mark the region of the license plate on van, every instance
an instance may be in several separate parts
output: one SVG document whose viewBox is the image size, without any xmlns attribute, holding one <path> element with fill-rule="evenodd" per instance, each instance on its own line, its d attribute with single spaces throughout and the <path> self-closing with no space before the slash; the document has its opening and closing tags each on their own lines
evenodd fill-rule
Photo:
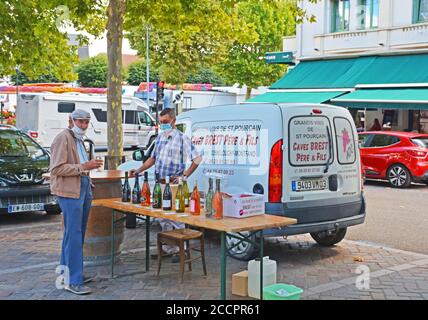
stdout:
<svg viewBox="0 0 428 320">
<path fill-rule="evenodd" d="M 316 179 L 310 180 L 312 179 L 309 179 L 305 180 L 293 180 L 292 183 L 292 191 L 299 192 L 306 191 L 310 191 L 323 190 L 328 189 L 328 183 L 327 179 Z"/>
<path fill-rule="evenodd" d="M 12 205 L 8 205 L 8 213 L 12 213 L 30 211 L 39 211 L 44 210 L 44 204 L 42 203 L 33 203 L 31 204 L 26 204 Z"/>
</svg>

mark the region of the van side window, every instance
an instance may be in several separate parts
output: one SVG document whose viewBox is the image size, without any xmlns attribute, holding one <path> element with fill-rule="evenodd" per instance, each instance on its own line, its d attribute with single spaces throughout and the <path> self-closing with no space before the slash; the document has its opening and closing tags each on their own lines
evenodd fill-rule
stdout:
<svg viewBox="0 0 428 320">
<path fill-rule="evenodd" d="M 140 121 L 140 123 L 144 125 L 151 126 L 152 124 L 152 122 L 149 116 L 144 112 L 138 112 L 139 117 Z"/>
<path fill-rule="evenodd" d="M 125 117 L 125 124 L 139 124 L 138 118 L 137 115 L 137 111 L 130 110 L 126 110 Z"/>
<path fill-rule="evenodd" d="M 388 135 L 379 134 L 375 134 L 369 146 L 370 147 L 383 147 L 391 145 L 396 143 L 400 141 L 401 140 L 397 137 Z"/>
<path fill-rule="evenodd" d="M 336 133 L 336 145 L 337 149 L 338 161 L 341 164 L 353 164 L 356 160 L 356 152 L 354 132 L 353 128 L 349 120 L 345 118 L 341 117 L 334 117 L 334 125 Z"/>
<path fill-rule="evenodd" d="M 72 113 L 75 109 L 75 103 L 69 102 L 58 102 L 58 112 L 61 113 Z"/>
<path fill-rule="evenodd" d="M 98 122 L 107 122 L 107 112 L 102 110 L 103 109 L 92 109 L 93 112 Z"/>
</svg>

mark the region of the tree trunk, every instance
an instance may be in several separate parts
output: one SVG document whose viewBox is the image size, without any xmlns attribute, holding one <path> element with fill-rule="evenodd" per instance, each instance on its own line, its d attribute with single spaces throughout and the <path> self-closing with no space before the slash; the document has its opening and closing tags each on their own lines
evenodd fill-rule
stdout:
<svg viewBox="0 0 428 320">
<path fill-rule="evenodd" d="M 121 164 L 123 149 L 122 107 L 122 51 L 123 23 L 126 4 L 126 0 L 110 0 L 107 10 L 108 21 L 107 22 L 107 43 L 108 65 L 107 94 L 107 131 L 108 143 L 107 166 L 110 170 L 115 169 Z"/>
<path fill-rule="evenodd" d="M 250 99 L 251 95 L 252 88 L 248 86 L 247 85 L 245 100 L 246 100 Z"/>
</svg>

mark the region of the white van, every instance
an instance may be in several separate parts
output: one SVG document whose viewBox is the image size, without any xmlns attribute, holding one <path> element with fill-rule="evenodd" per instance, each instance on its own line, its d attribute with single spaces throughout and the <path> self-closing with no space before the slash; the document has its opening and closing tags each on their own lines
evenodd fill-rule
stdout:
<svg viewBox="0 0 428 320">
<path fill-rule="evenodd" d="M 207 107 L 182 113 L 177 118 L 177 127 L 192 139 L 193 144 L 203 155 L 203 161 L 189 179 L 189 186 L 192 190 L 196 178 L 203 198 L 208 188 L 208 177 L 221 177 L 221 190 L 230 193 L 249 193 L 264 194 L 265 210 L 266 214 L 281 215 L 298 219 L 297 224 L 280 229 L 264 230 L 264 236 L 284 236 L 310 233 L 314 240 L 322 245 L 331 246 L 341 241 L 345 236 L 347 227 L 364 223 L 365 217 L 365 206 L 357 131 L 350 113 L 344 108 L 328 105 L 306 104 L 258 104 L 257 103 Z M 254 244 L 243 242 L 229 251 L 230 255 L 241 260 L 251 259 L 257 253 Z M 138 168 L 141 164 L 140 159 L 149 157 L 153 144 L 143 155 L 138 151 L 134 152 L 133 160 L 122 165 L 122 171 Z M 230 249 L 237 242 L 236 238 L 227 237 L 227 245 Z M 153 166 L 149 171 L 149 181 L 153 181 Z"/>
<path fill-rule="evenodd" d="M 107 149 L 107 95 L 69 94 L 37 93 L 20 93 L 18 100 L 18 106 L 16 111 L 17 119 L 16 127 L 26 132 L 39 142 L 44 148 L 49 148 L 53 140 L 58 133 L 68 126 L 68 118 L 70 113 L 76 109 L 83 109 L 89 112 L 91 116 L 91 120 L 87 135 L 95 144 L 96 149 Z M 123 97 L 122 104 L 123 144 L 125 148 L 136 147 L 134 146 L 147 147 L 155 139 L 156 131 L 156 126 L 155 121 L 149 112 L 146 103 L 139 99 L 134 97 Z"/>
<path fill-rule="evenodd" d="M 223 191 L 231 193 L 253 192 L 264 195 L 266 213 L 296 218 L 298 223 L 282 229 L 265 230 L 265 236 L 284 236 L 308 233 L 320 244 L 330 246 L 344 239 L 347 227 L 363 223 L 365 219 L 365 206 L 357 132 L 351 114 L 344 108 L 328 105 L 302 104 L 242 104 L 208 107 L 183 113 L 178 116 L 177 122 L 199 150 L 204 153 L 203 162 L 189 179 L 190 187 L 196 178 L 201 191 L 207 191 L 207 181 L 209 176 L 222 176 Z M 254 245 L 247 243 L 243 243 L 229 252 L 236 258 L 246 260 L 256 255 Z M 237 241 L 233 238 L 228 238 L 229 245 Z"/>
</svg>

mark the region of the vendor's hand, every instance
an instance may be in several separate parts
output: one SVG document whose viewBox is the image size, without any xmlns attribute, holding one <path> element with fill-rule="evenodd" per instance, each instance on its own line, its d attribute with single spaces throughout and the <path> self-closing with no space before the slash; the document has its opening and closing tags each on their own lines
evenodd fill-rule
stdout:
<svg viewBox="0 0 428 320">
<path fill-rule="evenodd" d="M 132 177 L 137 173 L 140 174 L 139 170 L 137 169 L 131 169 L 129 172 L 129 176 Z"/>
<path fill-rule="evenodd" d="M 102 166 L 103 164 L 103 160 L 99 160 L 93 159 L 87 162 L 83 163 L 83 165 L 82 165 L 84 170 L 90 170 L 98 168 Z"/>
<path fill-rule="evenodd" d="M 171 181 L 172 184 L 178 184 L 179 182 L 180 176 L 176 176 L 178 177 L 174 177 Z"/>
</svg>

